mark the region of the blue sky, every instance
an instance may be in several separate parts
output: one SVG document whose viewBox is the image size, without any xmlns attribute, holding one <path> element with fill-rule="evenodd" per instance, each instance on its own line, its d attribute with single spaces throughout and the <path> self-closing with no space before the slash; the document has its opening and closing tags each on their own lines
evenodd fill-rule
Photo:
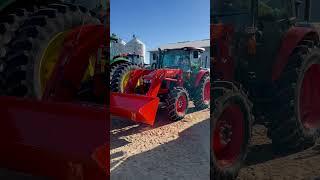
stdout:
<svg viewBox="0 0 320 180">
<path fill-rule="evenodd" d="M 164 44 L 185 41 L 208 39 L 210 34 L 209 23 L 210 25 L 210 0 L 110 0 L 110 24 L 111 32 L 116 34 L 127 42 L 131 39 L 133 34 L 134 34 L 142 41 L 146 44 L 147 50 L 153 49 Z M 147 52 L 147 59 L 149 55 Z"/>
</svg>

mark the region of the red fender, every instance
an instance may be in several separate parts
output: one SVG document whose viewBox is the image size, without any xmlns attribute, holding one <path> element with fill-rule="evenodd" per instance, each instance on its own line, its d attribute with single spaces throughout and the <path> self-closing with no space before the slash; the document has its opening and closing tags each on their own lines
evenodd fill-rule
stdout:
<svg viewBox="0 0 320 180">
<path fill-rule="evenodd" d="M 312 28 L 306 27 L 294 27 L 290 29 L 289 29 L 287 33 L 285 35 L 283 39 L 281 47 L 277 56 L 275 64 L 273 65 L 272 72 L 272 81 L 274 81 L 281 77 L 280 76 L 283 70 L 287 64 L 290 56 L 295 48 L 301 40 L 302 40 L 307 36 L 314 36 L 318 41 L 318 35 L 316 30 Z"/>
<path fill-rule="evenodd" d="M 207 70 L 200 70 L 198 74 L 196 75 L 195 86 L 196 87 L 198 87 L 200 82 L 202 78 L 205 74 L 209 74 L 209 71 Z"/>
</svg>

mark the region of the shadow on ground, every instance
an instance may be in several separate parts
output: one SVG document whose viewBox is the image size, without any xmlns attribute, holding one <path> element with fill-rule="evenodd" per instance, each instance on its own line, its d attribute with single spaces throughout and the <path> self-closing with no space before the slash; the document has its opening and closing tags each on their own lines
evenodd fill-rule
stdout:
<svg viewBox="0 0 320 180">
<path fill-rule="evenodd" d="M 141 133 L 141 132 L 167 125 L 174 122 L 169 120 L 168 113 L 168 112 L 165 107 L 162 104 L 161 108 L 158 109 L 156 117 L 155 124 L 152 126 L 140 123 L 136 123 L 127 119 L 125 119 L 118 117 L 112 117 L 111 120 L 111 125 L 110 130 L 112 131 L 116 130 L 117 132 L 114 134 L 110 135 L 110 150 L 123 146 L 129 143 L 125 140 L 118 137 L 128 136 L 134 134 Z M 187 115 L 199 111 L 194 107 L 192 102 L 190 102 L 190 103 Z M 184 119 L 180 121 L 185 121 Z"/>
<path fill-rule="evenodd" d="M 209 118 L 196 124 L 180 133 L 178 138 L 165 144 L 162 144 L 153 149 L 130 157 L 126 159 L 121 163 L 117 162 L 110 165 L 113 166 L 113 171 L 111 173 L 111 179 L 133 179 L 131 178 L 142 180 L 146 179 L 147 180 L 151 179 L 155 180 L 172 179 L 188 179 L 192 180 L 209 179 L 210 158 L 209 149 L 209 131 L 210 125 Z M 118 158 L 123 155 L 123 152 L 112 155 Z M 114 167 L 116 163 L 119 166 Z"/>
<path fill-rule="evenodd" d="M 274 152 L 272 147 L 271 140 L 266 137 L 266 132 L 264 128 L 254 127 L 253 142 L 249 149 L 249 152 L 246 160 L 245 165 L 240 172 L 238 179 L 242 179 L 246 180 L 257 179 L 284 180 L 290 179 L 305 180 L 312 180 L 319 179 L 320 173 L 320 144 L 314 146 L 303 151 L 293 153 L 281 154 Z"/>
</svg>

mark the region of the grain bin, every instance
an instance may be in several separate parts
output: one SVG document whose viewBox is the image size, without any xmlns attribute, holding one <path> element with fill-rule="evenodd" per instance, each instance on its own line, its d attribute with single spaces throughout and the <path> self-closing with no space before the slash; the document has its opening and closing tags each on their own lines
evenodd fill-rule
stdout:
<svg viewBox="0 0 320 180">
<path fill-rule="evenodd" d="M 146 47 L 145 49 L 145 44 L 141 41 L 134 35 L 133 34 L 133 39 L 128 42 L 125 46 L 126 52 L 129 53 L 136 54 L 142 56 L 144 60 L 145 55 Z"/>
<path fill-rule="evenodd" d="M 122 39 L 117 37 L 116 36 L 115 34 L 112 34 L 113 37 L 116 37 L 116 39 L 118 40 L 116 41 L 111 41 L 110 44 L 111 42 L 110 48 L 110 52 L 111 58 L 114 56 L 122 54 L 126 52 L 125 50 L 125 46 L 126 44 Z"/>
</svg>

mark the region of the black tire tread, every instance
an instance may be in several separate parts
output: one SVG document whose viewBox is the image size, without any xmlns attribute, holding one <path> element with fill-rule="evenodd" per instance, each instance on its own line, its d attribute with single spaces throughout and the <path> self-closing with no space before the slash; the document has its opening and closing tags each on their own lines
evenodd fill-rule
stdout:
<svg viewBox="0 0 320 180">
<path fill-rule="evenodd" d="M 187 104 L 186 113 L 187 111 L 189 106 L 188 103 L 190 99 L 189 100 L 189 95 L 186 89 L 182 87 L 174 87 L 167 96 L 165 100 L 167 105 L 167 107 L 166 107 L 168 112 L 169 118 L 172 121 L 178 121 L 184 118 L 185 117 L 185 113 L 183 116 L 178 115 L 176 111 L 176 101 L 178 97 L 182 94 L 186 94 L 185 95 L 187 99 Z"/>
<path fill-rule="evenodd" d="M 37 61 L 43 49 L 54 35 L 60 32 L 86 24 L 100 24 L 99 20 L 95 17 L 91 16 L 89 12 L 84 12 L 84 9 L 71 4 L 50 4 L 41 8 L 40 8 L 32 14 L 28 16 L 17 30 L 15 36 L 7 46 L 7 52 L 5 58 L 4 70 L 3 72 L 6 82 L 7 89 L 5 90 L 7 95 L 27 97 L 33 97 L 37 96 L 34 89 L 34 80 L 33 73 L 36 61 Z M 17 76 L 17 70 L 25 73 L 25 76 Z M 17 58 L 17 54 L 23 56 L 23 61 L 19 58 Z M 15 81 L 7 81 L 10 79 L 15 79 Z"/>
<path fill-rule="evenodd" d="M 303 70 L 303 66 L 310 54 L 317 50 L 314 41 L 311 44 L 310 40 L 303 40 L 295 49 L 289 60 L 288 64 L 285 68 L 280 78 L 276 82 L 276 94 L 273 101 L 273 107 L 270 114 L 271 125 L 268 130 L 268 135 L 272 140 L 273 146 L 276 153 L 286 153 L 300 151 L 312 146 L 315 142 L 319 135 L 318 133 L 308 133 L 305 131 L 303 126 L 296 114 L 295 105 L 297 105 L 296 98 L 297 86 L 298 80 L 301 75 L 301 71 Z"/>
<path fill-rule="evenodd" d="M 117 66 L 113 67 L 115 68 L 112 73 L 112 77 L 110 74 L 111 79 L 110 82 L 110 90 L 113 92 L 120 92 L 121 90 L 121 79 L 122 79 L 124 74 L 128 72 L 133 70 L 141 68 L 137 65 L 132 63 L 127 62 L 129 63 L 122 63 Z"/>
<path fill-rule="evenodd" d="M 247 113 L 247 136 L 245 140 L 246 143 L 243 146 L 241 157 L 232 165 L 228 167 L 220 167 L 217 163 L 214 157 L 214 153 L 212 149 L 211 150 L 211 179 L 224 180 L 232 180 L 236 178 L 246 158 L 248 152 L 248 148 L 251 140 L 251 130 L 254 122 L 254 118 L 252 110 L 253 105 L 249 100 L 247 95 L 240 85 L 239 87 L 231 82 L 214 81 L 212 91 L 222 91 L 218 95 L 214 97 L 213 103 L 211 107 L 211 133 L 213 133 L 214 125 L 222 112 L 224 111 L 225 105 L 232 98 L 237 97 L 242 102 L 242 106 L 246 109 Z M 211 138 L 213 137 L 211 134 Z"/>
</svg>

